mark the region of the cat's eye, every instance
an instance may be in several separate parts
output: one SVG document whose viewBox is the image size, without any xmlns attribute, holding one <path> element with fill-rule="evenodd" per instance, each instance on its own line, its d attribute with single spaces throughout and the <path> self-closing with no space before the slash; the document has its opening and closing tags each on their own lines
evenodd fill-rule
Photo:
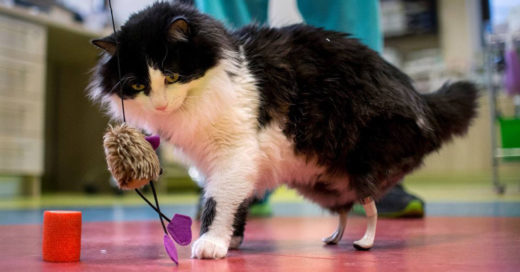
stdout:
<svg viewBox="0 0 520 272">
<path fill-rule="evenodd" d="M 179 74 L 177 73 L 173 73 L 171 74 L 170 74 L 165 77 L 168 84 L 172 84 L 178 81 L 179 79 Z"/>
<path fill-rule="evenodd" d="M 143 84 L 132 84 L 131 86 L 134 90 L 139 91 L 141 91 L 145 89 L 145 85 Z"/>
</svg>

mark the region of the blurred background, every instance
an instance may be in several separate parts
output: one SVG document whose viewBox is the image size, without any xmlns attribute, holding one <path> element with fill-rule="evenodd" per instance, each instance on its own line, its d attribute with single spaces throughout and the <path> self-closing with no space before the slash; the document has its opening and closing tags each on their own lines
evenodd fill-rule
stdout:
<svg viewBox="0 0 520 272">
<path fill-rule="evenodd" d="M 520 71 L 517 54 L 520 50 L 520 0 L 398 0 L 360 1 L 232 0 L 226 1 L 194 0 L 199 9 L 216 17 L 232 28 L 253 22 L 278 26 L 293 23 L 304 22 L 326 28 L 346 31 L 354 27 L 358 38 L 380 52 L 389 61 L 410 75 L 421 92 L 437 90 L 446 80 L 469 79 L 477 83 L 482 90 L 479 114 L 466 137 L 457 139 L 426 159 L 423 167 L 405 179 L 405 187 L 426 201 L 426 214 L 468 215 L 485 212 L 520 216 Z M 156 217 L 132 191 L 124 193 L 113 187 L 103 154 L 102 139 L 108 120 L 98 107 L 87 99 L 85 89 L 100 52 L 88 41 L 112 33 L 107 2 L 103 0 L 0 0 L 0 216 L 0 223 L 41 222 L 41 209 L 60 207 L 89 209 L 92 220 L 102 220 L 107 216 L 124 220 Z M 193 180 L 197 178 L 178 163 L 170 147 L 162 142 L 160 152 L 164 173 L 158 183 L 161 201 L 172 211 L 195 215 L 200 189 Z M 325 213 L 286 188 L 278 188 L 271 196 L 271 206 L 262 215 L 294 216 Z M 116 26 L 122 25 L 131 14 L 149 5 L 155 1 L 112 0 Z M 354 14 L 348 5 L 370 5 L 374 4 L 375 13 Z M 376 29 L 377 37 L 363 35 L 367 26 Z M 377 24 L 369 26 L 365 17 L 375 15 Z M 26 216 L 14 216 L 10 211 L 27 211 Z M 510 204 L 505 212 L 499 202 Z M 473 204 L 459 207 L 460 202 Z"/>
</svg>

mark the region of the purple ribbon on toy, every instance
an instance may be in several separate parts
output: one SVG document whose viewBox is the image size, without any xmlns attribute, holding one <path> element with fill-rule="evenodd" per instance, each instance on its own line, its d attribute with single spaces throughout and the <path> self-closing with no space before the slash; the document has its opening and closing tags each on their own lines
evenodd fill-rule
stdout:
<svg viewBox="0 0 520 272">
<path fill-rule="evenodd" d="M 160 144 L 160 136 L 156 135 L 151 135 L 153 136 L 145 136 L 145 138 L 152 146 L 155 151 L 159 146 Z"/>
<path fill-rule="evenodd" d="M 179 214 L 175 214 L 171 220 L 167 227 L 168 234 L 165 234 L 163 238 L 164 244 L 165 249 L 170 258 L 178 265 L 178 257 L 177 250 L 173 241 L 172 242 L 172 238 L 180 245 L 184 246 L 189 244 L 192 238 L 191 227 L 192 221 L 190 217 L 183 215 Z"/>
</svg>

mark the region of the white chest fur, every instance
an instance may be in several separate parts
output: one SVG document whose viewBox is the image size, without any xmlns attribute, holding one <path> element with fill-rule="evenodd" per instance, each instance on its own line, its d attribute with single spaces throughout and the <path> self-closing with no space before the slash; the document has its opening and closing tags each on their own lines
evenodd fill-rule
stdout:
<svg viewBox="0 0 520 272">
<path fill-rule="evenodd" d="M 316 181 L 325 171 L 324 167 L 319 166 L 312 160 L 307 161 L 304 156 L 295 154 L 293 146 L 289 139 L 284 135 L 279 125 L 273 123 L 259 133 L 258 138 L 259 146 L 262 153 L 260 165 L 259 177 L 257 182 L 257 186 L 260 190 L 266 188 L 272 188 L 282 184 L 289 184 L 310 185 Z"/>
<path fill-rule="evenodd" d="M 283 133 L 279 126 L 272 124 L 264 130 L 258 135 L 258 139 L 260 150 L 262 154 L 259 169 L 259 174 L 256 186 L 258 192 L 285 184 L 296 189 L 307 198 L 325 207 L 331 207 L 355 201 L 359 198 L 354 191 L 350 189 L 348 176 L 333 176 L 329 175 L 324 167 L 317 165 L 315 160 L 309 159 L 302 155 L 295 154 L 293 145 L 290 141 Z M 313 189 L 319 183 L 327 188 L 328 192 L 320 192 Z"/>
</svg>

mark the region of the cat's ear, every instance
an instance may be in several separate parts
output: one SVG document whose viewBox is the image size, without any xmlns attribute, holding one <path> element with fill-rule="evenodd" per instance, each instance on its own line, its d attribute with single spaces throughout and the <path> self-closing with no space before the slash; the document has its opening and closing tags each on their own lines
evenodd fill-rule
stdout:
<svg viewBox="0 0 520 272">
<path fill-rule="evenodd" d="M 185 18 L 181 16 L 176 16 L 178 17 L 173 18 L 170 23 L 168 29 L 168 36 L 169 40 L 174 41 L 187 41 L 189 36 L 190 28 L 188 22 Z"/>
<path fill-rule="evenodd" d="M 99 39 L 95 39 L 91 41 L 92 44 L 108 53 L 108 54 L 113 55 L 115 54 L 117 47 L 117 45 L 113 35 L 111 35 Z"/>
</svg>

